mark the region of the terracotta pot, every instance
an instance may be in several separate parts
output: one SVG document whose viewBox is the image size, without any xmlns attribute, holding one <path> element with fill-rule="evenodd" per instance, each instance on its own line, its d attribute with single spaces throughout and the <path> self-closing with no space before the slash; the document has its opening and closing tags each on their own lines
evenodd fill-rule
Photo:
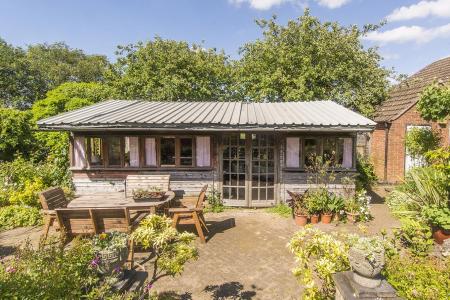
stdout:
<svg viewBox="0 0 450 300">
<path fill-rule="evenodd" d="M 356 223 L 357 219 L 358 219 L 359 213 L 354 213 L 346 212 L 348 222 L 351 223 Z"/>
<path fill-rule="evenodd" d="M 319 221 L 319 215 L 311 215 L 311 223 L 313 224 L 317 224 Z"/>
<path fill-rule="evenodd" d="M 332 214 L 321 214 L 321 222 L 325 224 L 327 224 L 331 223 L 332 218 Z"/>
<path fill-rule="evenodd" d="M 307 224 L 308 220 L 308 216 L 306 215 L 295 215 L 295 223 L 300 226 L 305 226 Z"/>
<path fill-rule="evenodd" d="M 437 244 L 442 245 L 444 241 L 445 240 L 449 238 L 450 238 L 450 231 L 439 228 L 433 228 L 433 236 L 434 240 Z"/>
</svg>

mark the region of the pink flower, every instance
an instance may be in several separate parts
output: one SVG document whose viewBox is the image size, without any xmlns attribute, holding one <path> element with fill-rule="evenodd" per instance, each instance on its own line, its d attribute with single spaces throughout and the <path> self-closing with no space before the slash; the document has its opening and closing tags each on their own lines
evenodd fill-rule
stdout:
<svg viewBox="0 0 450 300">
<path fill-rule="evenodd" d="M 151 283 L 147 283 L 147 285 L 145 287 L 145 291 L 147 292 L 152 288 L 152 284 Z"/>
<path fill-rule="evenodd" d="M 98 266 L 100 262 L 100 258 L 101 257 L 97 256 L 91 261 L 90 266 L 94 268 L 98 267 Z"/>
<path fill-rule="evenodd" d="M 13 266 L 9 266 L 6 268 L 6 272 L 9 273 L 15 273 L 17 271 L 16 268 L 12 267 Z"/>
</svg>

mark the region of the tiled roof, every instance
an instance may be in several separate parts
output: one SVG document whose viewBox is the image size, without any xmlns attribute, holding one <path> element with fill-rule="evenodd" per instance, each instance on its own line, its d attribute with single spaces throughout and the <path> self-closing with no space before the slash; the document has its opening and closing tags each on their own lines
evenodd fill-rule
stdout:
<svg viewBox="0 0 450 300">
<path fill-rule="evenodd" d="M 317 129 L 328 130 L 372 130 L 375 123 L 361 115 L 331 101 L 263 103 L 227 102 L 159 102 L 128 100 L 110 100 L 38 121 L 39 128 L 55 130 L 112 129 L 151 129 L 155 130 L 166 129 L 214 130 L 233 129 L 243 130 L 247 129 L 290 130 L 313 130 Z"/>
<path fill-rule="evenodd" d="M 450 57 L 448 57 L 437 61 L 427 66 L 415 74 L 411 76 L 402 83 L 396 86 L 390 91 L 388 99 L 378 108 L 374 118 L 375 122 L 389 122 L 394 120 L 401 116 L 406 111 L 413 106 L 419 99 L 420 92 L 428 85 L 439 79 L 444 82 L 450 82 Z"/>
</svg>

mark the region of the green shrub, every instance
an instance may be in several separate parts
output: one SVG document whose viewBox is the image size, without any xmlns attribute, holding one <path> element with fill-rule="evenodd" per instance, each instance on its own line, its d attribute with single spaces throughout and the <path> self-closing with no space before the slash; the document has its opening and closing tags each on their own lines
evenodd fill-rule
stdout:
<svg viewBox="0 0 450 300">
<path fill-rule="evenodd" d="M 356 167 L 358 174 L 356 177 L 356 182 L 355 180 L 356 188 L 357 190 L 364 189 L 368 190 L 376 183 L 378 179 L 375 173 L 374 167 L 372 163 L 366 158 L 361 156 L 358 156 Z"/>
<path fill-rule="evenodd" d="M 398 242 L 404 247 L 409 249 L 413 255 L 418 256 L 426 256 L 432 245 L 433 245 L 432 234 L 429 226 L 419 221 L 407 218 L 404 218 L 400 220 L 402 224 L 400 228 L 394 230 L 394 235 Z"/>
<path fill-rule="evenodd" d="M 9 203 L 13 205 L 17 205 L 19 204 L 32 206 L 37 207 L 41 206 L 38 200 L 38 193 L 43 190 L 44 190 L 45 186 L 40 178 L 35 178 L 34 182 L 33 180 L 26 180 L 24 186 L 23 190 L 17 190 L 10 193 L 9 199 Z"/>
<path fill-rule="evenodd" d="M 432 226 L 446 230 L 450 230 L 450 210 L 448 207 L 444 207 L 430 206 L 431 207 L 426 207 L 422 210 L 421 214 L 424 219 Z"/>
<path fill-rule="evenodd" d="M 267 212 L 277 214 L 284 218 L 287 218 L 292 217 L 292 208 L 285 204 L 286 203 L 283 203 L 267 208 L 266 209 Z"/>
<path fill-rule="evenodd" d="M 221 195 L 217 190 L 213 189 L 206 197 L 208 205 L 207 209 L 206 210 L 207 212 L 211 212 L 218 213 L 224 211 L 224 207 L 223 202 L 221 198 Z"/>
<path fill-rule="evenodd" d="M 386 266 L 384 272 L 388 282 L 395 288 L 400 297 L 407 299 L 419 299 L 423 300 L 448 299 L 450 283 L 450 264 L 449 259 L 443 260 L 431 257 L 414 257 L 406 255 L 395 256 L 387 260 Z"/>
<path fill-rule="evenodd" d="M 417 127 L 412 129 L 406 134 L 405 144 L 407 151 L 413 158 L 419 158 L 424 157 L 425 153 L 429 151 L 437 149 L 439 147 L 441 138 L 438 131 L 433 130 L 428 128 L 423 128 Z"/>
<path fill-rule="evenodd" d="M 38 208 L 26 206 L 12 205 L 11 206 L 1 207 L 0 210 L 0 230 L 12 229 L 18 227 L 39 225 L 42 224 L 42 216 Z"/>
</svg>

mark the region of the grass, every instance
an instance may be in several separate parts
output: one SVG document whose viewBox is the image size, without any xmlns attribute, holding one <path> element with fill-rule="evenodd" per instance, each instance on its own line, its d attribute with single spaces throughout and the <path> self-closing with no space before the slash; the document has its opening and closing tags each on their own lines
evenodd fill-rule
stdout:
<svg viewBox="0 0 450 300">
<path fill-rule="evenodd" d="M 276 214 L 284 218 L 288 218 L 292 216 L 292 209 L 287 205 L 283 203 L 269 208 L 264 209 L 266 210 L 264 211 L 271 213 Z"/>
</svg>

